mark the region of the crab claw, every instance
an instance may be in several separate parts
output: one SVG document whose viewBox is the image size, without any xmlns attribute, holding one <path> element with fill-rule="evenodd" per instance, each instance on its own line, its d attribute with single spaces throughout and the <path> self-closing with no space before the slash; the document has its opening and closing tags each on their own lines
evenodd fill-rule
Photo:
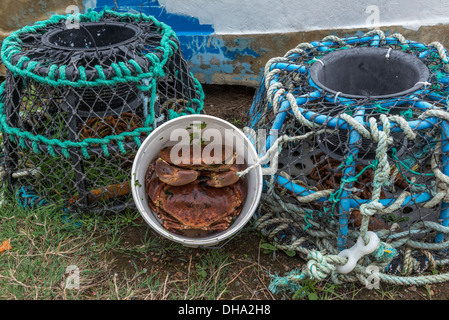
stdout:
<svg viewBox="0 0 449 320">
<path fill-rule="evenodd" d="M 230 167 L 230 170 L 225 172 L 210 172 L 208 175 L 208 179 L 206 183 L 209 186 L 218 188 L 223 187 L 229 186 L 235 183 L 239 180 L 239 175 L 238 177 L 237 172 L 242 170 L 246 167 L 244 165 L 234 164 Z"/>
<path fill-rule="evenodd" d="M 169 185 L 176 186 L 180 186 L 185 185 L 194 181 L 198 178 L 199 172 L 193 170 L 185 169 L 181 169 L 171 165 L 164 160 L 160 158 L 155 162 L 155 171 L 158 178 L 163 182 Z"/>
<path fill-rule="evenodd" d="M 146 187 L 147 189 L 147 193 L 151 201 L 148 203 L 153 204 L 154 204 L 158 203 L 160 194 L 162 189 L 164 188 L 164 184 L 160 182 L 158 178 L 154 177 L 148 183 Z"/>
<path fill-rule="evenodd" d="M 232 186 L 238 201 L 241 203 L 244 201 L 247 196 L 247 186 L 244 180 L 240 179 L 238 182 L 233 185 Z"/>
<path fill-rule="evenodd" d="M 231 171 L 226 171 L 228 172 L 218 173 L 210 173 L 210 174 L 206 183 L 208 186 L 213 187 L 219 188 L 228 186 L 233 184 L 237 182 L 239 179 L 235 172 Z"/>
</svg>

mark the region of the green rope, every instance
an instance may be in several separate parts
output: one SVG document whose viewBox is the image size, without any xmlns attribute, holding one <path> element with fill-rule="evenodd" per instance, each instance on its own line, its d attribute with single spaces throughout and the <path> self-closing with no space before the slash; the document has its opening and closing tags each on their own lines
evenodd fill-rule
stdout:
<svg viewBox="0 0 449 320">
<path fill-rule="evenodd" d="M 163 67 L 178 47 L 177 43 L 171 39 L 179 40 L 171 27 L 157 20 L 153 17 L 142 14 L 120 13 L 110 10 L 105 10 L 99 13 L 91 10 L 88 13 L 80 15 L 80 21 L 99 21 L 106 14 L 110 14 L 122 18 L 130 18 L 141 21 L 151 21 L 158 27 L 162 36 L 161 45 L 157 49 L 162 51 L 163 60 L 159 60 L 157 56 L 151 52 L 143 56 L 151 62 L 151 67 L 145 73 L 133 58 L 126 62 L 121 61 L 118 65 L 121 69 L 120 71 L 116 64 L 111 64 L 111 68 L 115 71 L 116 76 L 109 79 L 106 78 L 103 68 L 97 65 L 95 68 L 98 73 L 97 78 L 87 80 L 85 68 L 81 66 L 78 69 L 80 75 L 80 79 L 76 81 L 72 81 L 66 80 L 65 75 L 59 74 L 59 78 L 55 80 L 55 71 L 67 66 L 50 65 L 47 75 L 38 74 L 36 70 L 39 64 L 36 61 L 30 62 L 30 58 L 26 56 L 22 56 L 14 66 L 11 61 L 14 55 L 22 53 L 20 35 L 26 33 L 37 33 L 40 29 L 60 22 L 67 19 L 67 16 L 59 15 L 54 15 L 50 19 L 36 23 L 34 26 L 27 26 L 14 32 L 3 41 L 1 53 L 2 60 L 6 67 L 14 73 L 14 74 L 53 86 L 91 87 L 96 86 L 109 86 L 124 82 L 138 82 L 146 78 L 159 77 L 164 75 Z M 129 66 L 132 66 L 135 71 L 134 74 Z M 24 67 L 25 62 L 29 62 L 25 68 Z"/>
<path fill-rule="evenodd" d="M 152 125 L 155 118 L 154 107 L 157 95 L 157 80 L 165 75 L 164 67 L 168 61 L 179 48 L 177 43 L 178 39 L 171 27 L 157 20 L 153 17 L 142 14 L 120 13 L 110 10 L 104 10 L 100 12 L 90 10 L 85 14 L 80 14 L 80 22 L 99 22 L 105 14 L 112 15 L 125 20 L 130 18 L 134 20 L 151 22 L 155 24 L 162 37 L 160 44 L 156 49 L 162 51 L 162 59 L 152 52 L 143 55 L 150 61 L 150 68 L 145 72 L 135 60 L 121 61 L 110 65 L 115 75 L 107 77 L 104 68 L 99 65 L 94 66 L 97 72 L 97 77 L 87 80 L 86 68 L 82 66 L 78 67 L 79 77 L 78 81 L 71 81 L 66 78 L 66 72 L 67 65 L 52 64 L 48 69 L 48 74 L 42 75 L 37 73 L 39 63 L 24 55 L 13 65 L 11 61 L 14 55 L 22 53 L 20 35 L 26 33 L 37 33 L 41 29 L 59 23 L 68 17 L 63 15 L 54 15 L 50 19 L 38 22 L 32 26 L 27 26 L 14 32 L 2 42 L 1 58 L 5 65 L 15 76 L 19 76 L 52 86 L 69 86 L 77 88 L 82 87 L 111 86 L 126 82 L 137 82 L 138 89 L 151 92 L 148 108 L 149 112 L 143 127 L 138 128 L 131 132 L 124 132 L 117 135 L 112 135 L 101 138 L 87 138 L 80 142 L 76 142 L 67 140 L 51 139 L 41 135 L 36 135 L 8 125 L 3 101 L 0 102 L 0 127 L 3 133 L 11 136 L 12 141 L 18 136 L 20 146 L 25 149 L 27 139 L 31 142 L 33 152 L 39 153 L 38 144 L 47 144 L 48 153 L 54 157 L 58 156 L 54 148 L 59 146 L 64 157 L 70 158 L 68 148 L 80 148 L 84 158 L 89 158 L 87 147 L 94 145 L 100 145 L 105 156 L 110 156 L 106 146 L 116 140 L 119 149 L 122 154 L 126 153 L 123 142 L 126 138 L 131 137 L 139 147 L 141 143 L 139 137 L 143 134 L 148 134 L 152 132 Z M 170 119 L 191 113 L 192 114 L 200 113 L 204 106 L 204 92 L 198 80 L 191 74 L 199 99 L 194 98 L 189 101 L 189 105 L 196 104 L 197 108 L 187 107 L 185 112 L 177 113 L 171 109 L 169 113 Z M 0 98 L 4 95 L 5 85 L 4 81 L 0 87 Z M 149 85 L 143 85 L 144 79 L 150 79 Z"/>
<path fill-rule="evenodd" d="M 403 116 L 406 120 L 410 120 L 413 119 L 413 110 L 411 108 L 407 108 L 409 109 L 400 112 L 401 116 Z"/>
<path fill-rule="evenodd" d="M 402 161 L 396 156 L 397 151 L 395 147 L 391 148 L 392 151 L 392 155 L 391 155 L 394 160 L 396 160 L 396 166 L 398 170 L 401 174 L 404 179 L 410 184 L 414 185 L 421 188 L 426 188 L 426 186 L 424 185 L 418 184 L 411 181 L 403 174 L 399 164 L 401 165 L 410 172 L 417 175 L 428 176 L 433 176 L 436 174 L 432 173 L 423 173 L 417 172 L 415 171 Z"/>
<path fill-rule="evenodd" d="M 20 142 L 21 147 L 25 147 L 25 139 L 30 140 L 35 153 L 39 153 L 38 144 L 43 143 L 51 147 L 48 152 L 55 157 L 58 155 L 53 151 L 55 146 L 62 148 L 62 152 L 68 159 L 71 156 L 65 151 L 69 148 L 81 148 L 84 156 L 89 159 L 87 148 L 95 144 L 105 146 L 109 144 L 114 140 L 119 142 L 123 141 L 126 137 L 138 137 L 144 133 L 148 134 L 152 131 L 152 127 L 144 127 L 138 128 L 131 132 L 124 132 L 117 135 L 112 135 L 101 138 L 88 138 L 79 142 L 69 141 L 71 140 L 62 141 L 58 139 L 50 139 L 41 135 L 34 135 L 30 132 L 24 131 L 19 128 L 14 128 L 7 125 L 7 117 L 4 108 L 3 100 L 0 104 L 0 120 L 1 128 L 4 134 L 18 137 Z M 4 81 L 0 87 L 0 96 L 2 96 L 4 91 L 5 83 Z M 124 152 L 123 144 L 119 144 L 119 148 Z"/>
<path fill-rule="evenodd" d="M 376 112 L 380 113 L 384 113 L 384 114 L 389 112 L 390 111 L 389 108 L 387 108 L 382 106 L 378 103 L 377 103 L 373 105 L 373 110 Z"/>
<path fill-rule="evenodd" d="M 370 164 L 362 169 L 358 174 L 348 178 L 341 178 L 340 185 L 339 189 L 332 193 L 329 197 L 329 201 L 333 203 L 331 210 L 331 212 L 333 212 L 335 207 L 341 200 L 341 195 L 343 191 L 344 187 L 346 183 L 351 183 L 357 181 L 360 176 L 367 170 L 371 169 L 375 169 L 377 166 L 377 160 L 373 160 Z M 339 167 L 339 169 L 342 169 L 344 165 L 348 166 L 351 165 L 354 160 L 353 156 L 351 155 L 346 159 L 345 163 L 342 163 Z"/>
</svg>

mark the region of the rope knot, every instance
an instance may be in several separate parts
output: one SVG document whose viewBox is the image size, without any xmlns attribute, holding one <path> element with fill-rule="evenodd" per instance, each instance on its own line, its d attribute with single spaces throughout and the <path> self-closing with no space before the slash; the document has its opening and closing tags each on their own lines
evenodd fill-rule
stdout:
<svg viewBox="0 0 449 320">
<path fill-rule="evenodd" d="M 360 211 L 363 216 L 371 216 L 377 213 L 381 213 L 384 208 L 384 206 L 378 201 L 370 201 L 372 202 L 362 204 L 360 207 Z"/>
<path fill-rule="evenodd" d="M 437 195 L 441 195 L 442 199 L 442 201 L 447 202 L 449 202 L 449 185 L 444 181 L 439 181 L 436 186 L 436 192 L 435 196 Z"/>
<path fill-rule="evenodd" d="M 390 244 L 383 242 L 381 242 L 376 250 L 377 251 L 374 251 L 373 255 L 377 261 L 384 262 L 390 262 L 393 258 L 397 256 L 398 254 L 397 250 Z"/>
<path fill-rule="evenodd" d="M 309 261 L 307 263 L 307 273 L 313 278 L 317 280 L 323 280 L 327 278 L 327 276 L 334 272 L 336 269 L 336 267 L 328 262 L 326 256 L 324 256 L 318 251 L 311 251 L 307 257 Z"/>
<path fill-rule="evenodd" d="M 155 65 L 154 67 L 153 65 L 153 73 L 154 77 L 163 77 L 165 76 L 165 72 L 163 66 L 159 65 Z"/>
</svg>

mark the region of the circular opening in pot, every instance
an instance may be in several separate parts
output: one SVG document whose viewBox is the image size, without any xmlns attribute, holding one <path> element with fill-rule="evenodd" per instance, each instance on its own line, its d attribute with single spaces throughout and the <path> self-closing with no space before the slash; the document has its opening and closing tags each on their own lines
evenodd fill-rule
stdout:
<svg viewBox="0 0 449 320">
<path fill-rule="evenodd" d="M 355 48 L 335 51 L 325 55 L 315 62 L 310 69 L 310 77 L 315 84 L 326 91 L 345 97 L 352 98 L 386 98 L 409 94 L 421 88 L 427 80 L 429 76 L 429 71 L 425 64 L 415 56 L 400 51 L 387 48 L 367 47 Z"/>
<path fill-rule="evenodd" d="M 117 46 L 132 42 L 140 33 L 140 29 L 132 25 L 121 23 L 91 23 L 85 24 L 81 23 L 79 28 L 73 29 L 53 30 L 45 34 L 43 38 L 43 42 L 51 46 L 59 49 L 82 50 L 99 50 Z"/>
</svg>

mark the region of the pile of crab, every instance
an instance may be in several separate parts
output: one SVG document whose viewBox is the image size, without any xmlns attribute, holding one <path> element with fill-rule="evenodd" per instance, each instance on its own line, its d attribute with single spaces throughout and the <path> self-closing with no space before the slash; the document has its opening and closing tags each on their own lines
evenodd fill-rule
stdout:
<svg viewBox="0 0 449 320">
<path fill-rule="evenodd" d="M 158 155 L 148 168 L 145 178 L 145 187 L 147 191 L 149 205 L 161 221 L 164 228 L 171 232 L 181 234 L 187 230 L 200 230 L 217 232 L 226 230 L 240 213 L 247 194 L 247 186 L 245 181 L 236 174 L 245 168 L 245 164 L 237 164 L 235 151 L 231 161 L 226 161 L 226 153 L 223 148 L 221 161 L 215 160 L 214 153 L 206 155 L 201 151 L 201 159 L 194 159 L 193 147 L 190 146 L 189 161 L 175 162 L 171 161 L 171 152 L 173 147 L 166 147 L 160 150 Z"/>
</svg>

